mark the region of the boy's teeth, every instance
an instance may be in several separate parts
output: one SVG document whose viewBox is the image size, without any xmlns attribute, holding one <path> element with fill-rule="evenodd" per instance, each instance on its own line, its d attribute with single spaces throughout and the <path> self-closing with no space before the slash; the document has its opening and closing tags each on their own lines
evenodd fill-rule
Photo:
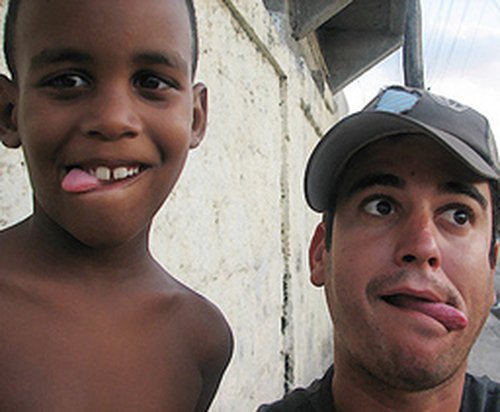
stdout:
<svg viewBox="0 0 500 412">
<path fill-rule="evenodd" d="M 101 167 L 97 167 L 95 171 L 95 176 L 100 180 L 110 180 L 111 178 L 111 171 L 108 167 L 100 166 Z"/>
<path fill-rule="evenodd" d="M 89 171 L 89 174 L 96 177 L 98 179 L 103 181 L 118 180 L 124 179 L 128 177 L 131 177 L 138 174 L 140 170 L 139 167 L 135 167 L 131 168 L 123 166 L 112 169 L 108 167 L 104 166 L 100 166 L 96 168 Z"/>
<path fill-rule="evenodd" d="M 113 170 L 113 179 L 116 180 L 123 179 L 127 177 L 128 176 L 128 172 L 126 167 L 118 167 Z"/>
</svg>

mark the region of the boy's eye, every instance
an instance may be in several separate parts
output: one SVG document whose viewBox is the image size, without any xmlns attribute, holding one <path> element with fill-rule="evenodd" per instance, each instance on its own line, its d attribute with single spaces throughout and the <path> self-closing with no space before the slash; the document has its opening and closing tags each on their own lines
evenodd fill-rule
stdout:
<svg viewBox="0 0 500 412">
<path fill-rule="evenodd" d="M 59 89 L 70 89 L 74 88 L 85 87 L 89 85 L 88 80 L 82 76 L 77 74 L 64 74 L 51 78 L 44 83 L 48 86 Z"/>
<path fill-rule="evenodd" d="M 366 202 L 363 208 L 367 213 L 376 216 L 386 216 L 394 213 L 395 209 L 393 203 L 389 199 L 383 198 L 379 198 L 371 200 Z"/>
<path fill-rule="evenodd" d="M 464 226 L 469 223 L 473 217 L 473 213 L 470 209 L 463 207 L 457 208 L 459 207 L 453 207 L 443 213 L 443 217 L 448 221 L 456 225 L 460 226 Z"/>
<path fill-rule="evenodd" d="M 137 76 L 134 80 L 134 86 L 143 89 L 156 90 L 160 90 L 167 89 L 173 86 L 172 83 L 165 80 L 153 74 L 144 73 Z"/>
</svg>

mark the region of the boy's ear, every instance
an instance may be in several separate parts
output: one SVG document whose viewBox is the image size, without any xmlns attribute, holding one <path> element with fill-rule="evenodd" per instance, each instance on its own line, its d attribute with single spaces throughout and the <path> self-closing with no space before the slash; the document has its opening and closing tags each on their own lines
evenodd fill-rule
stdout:
<svg viewBox="0 0 500 412">
<path fill-rule="evenodd" d="M 0 139 L 5 146 L 11 148 L 18 148 L 21 144 L 17 128 L 16 106 L 17 104 L 17 86 L 8 78 L 4 75 L 0 75 Z"/>
<path fill-rule="evenodd" d="M 202 83 L 196 83 L 193 87 L 193 113 L 191 129 L 191 137 L 190 148 L 196 148 L 201 142 L 205 134 L 207 123 L 207 111 L 208 99 L 207 94 L 208 92 L 206 86 Z"/>
<path fill-rule="evenodd" d="M 325 241 L 325 227 L 322 221 L 316 228 L 310 244 L 309 252 L 310 279 L 312 284 L 319 287 L 324 285 L 326 276 L 326 270 L 327 266 L 326 261 L 328 256 Z"/>
</svg>

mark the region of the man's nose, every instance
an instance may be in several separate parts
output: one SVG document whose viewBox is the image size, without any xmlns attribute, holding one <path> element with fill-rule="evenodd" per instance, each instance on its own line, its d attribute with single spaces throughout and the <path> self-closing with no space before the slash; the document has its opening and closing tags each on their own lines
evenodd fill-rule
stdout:
<svg viewBox="0 0 500 412">
<path fill-rule="evenodd" d="M 130 138 L 135 137 L 141 133 L 141 123 L 137 111 L 137 106 L 136 97 L 125 87 L 116 85 L 106 87 L 101 90 L 97 90 L 93 99 L 91 99 L 90 106 L 87 110 L 87 114 L 81 126 L 83 134 L 88 137 L 106 140 L 114 140 L 122 138 Z"/>
<path fill-rule="evenodd" d="M 419 212 L 411 215 L 403 224 L 400 230 L 395 253 L 396 263 L 402 267 L 412 265 L 434 269 L 440 268 L 441 262 L 441 255 L 437 239 L 438 231 L 434 221 L 430 212 Z"/>
</svg>

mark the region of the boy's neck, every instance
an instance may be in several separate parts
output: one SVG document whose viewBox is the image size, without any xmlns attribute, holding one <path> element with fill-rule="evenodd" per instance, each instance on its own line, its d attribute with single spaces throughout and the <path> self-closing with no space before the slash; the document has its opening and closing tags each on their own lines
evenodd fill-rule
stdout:
<svg viewBox="0 0 500 412">
<path fill-rule="evenodd" d="M 148 249 L 148 240 L 149 228 L 128 241 L 121 244 L 104 247 L 90 247 L 81 242 L 62 228 L 42 211 L 38 210 L 19 227 L 25 244 L 30 251 L 31 259 L 41 265 L 45 264 L 53 268 L 53 275 L 73 273 L 83 281 L 86 277 L 90 282 L 94 278 L 101 280 L 107 280 L 112 281 L 132 277 L 149 269 L 156 264 Z"/>
</svg>

